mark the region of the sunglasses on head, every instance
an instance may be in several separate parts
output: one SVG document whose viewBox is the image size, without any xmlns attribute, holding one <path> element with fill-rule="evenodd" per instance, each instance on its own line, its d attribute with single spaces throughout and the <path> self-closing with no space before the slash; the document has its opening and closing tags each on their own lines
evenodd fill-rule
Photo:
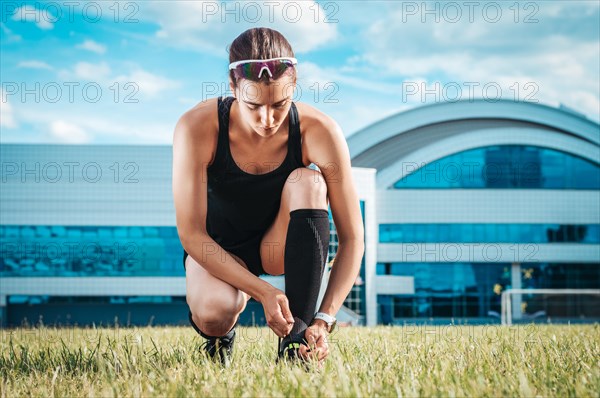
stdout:
<svg viewBox="0 0 600 398">
<path fill-rule="evenodd" d="M 252 78 L 256 78 L 260 79 L 263 73 L 264 72 L 268 73 L 270 78 L 281 75 L 287 68 L 292 67 L 297 64 L 296 58 L 288 57 L 280 57 L 261 60 L 243 60 L 234 62 L 229 65 L 229 70 L 233 70 L 236 77 L 249 79 Z"/>
</svg>

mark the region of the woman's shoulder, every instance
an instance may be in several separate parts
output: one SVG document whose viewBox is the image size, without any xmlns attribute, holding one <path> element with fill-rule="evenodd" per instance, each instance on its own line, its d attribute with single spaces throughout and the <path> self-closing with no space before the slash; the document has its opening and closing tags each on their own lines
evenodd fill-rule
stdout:
<svg viewBox="0 0 600 398">
<path fill-rule="evenodd" d="M 184 146 L 190 148 L 198 156 L 206 161 L 208 165 L 212 164 L 215 158 L 218 139 L 219 124 L 218 123 L 217 98 L 210 98 L 199 103 L 181 116 L 176 125 L 173 139 L 175 147 L 175 142 L 183 143 Z"/>
<path fill-rule="evenodd" d="M 294 102 L 298 111 L 298 115 L 303 136 L 310 135 L 311 132 L 321 132 L 319 135 L 324 135 L 321 133 L 326 131 L 335 134 L 340 127 L 334 118 L 310 104 L 301 102 Z"/>
<path fill-rule="evenodd" d="M 298 102 L 294 102 L 298 110 L 302 140 L 302 146 L 303 160 L 304 164 L 309 163 L 319 164 L 328 163 L 322 159 L 329 159 L 331 156 L 323 155 L 335 151 L 347 151 L 347 145 L 342 131 L 335 119 L 309 104 Z"/>
<path fill-rule="evenodd" d="M 211 119 L 214 119 L 218 121 L 217 114 L 217 105 L 218 97 L 206 99 L 198 103 L 193 107 L 185 112 L 181 117 L 180 120 L 184 120 L 188 123 L 203 123 L 210 122 Z"/>
<path fill-rule="evenodd" d="M 195 137 L 207 138 L 207 136 L 214 136 L 218 130 L 218 114 L 217 105 L 218 97 L 203 100 L 190 109 L 183 113 L 177 124 L 183 126 L 191 134 Z"/>
</svg>

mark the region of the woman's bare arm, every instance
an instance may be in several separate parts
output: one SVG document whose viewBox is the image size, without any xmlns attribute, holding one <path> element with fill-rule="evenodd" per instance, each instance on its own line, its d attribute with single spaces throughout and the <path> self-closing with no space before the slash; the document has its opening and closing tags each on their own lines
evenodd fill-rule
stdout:
<svg viewBox="0 0 600 398">
<path fill-rule="evenodd" d="M 349 151 L 345 138 L 341 129 L 335 121 L 322 113 L 305 128 L 309 132 L 306 136 L 309 160 L 319 166 L 327 185 L 329 202 L 331 209 L 339 240 L 339 244 L 334 265 L 331 272 L 327 289 L 322 300 L 319 311 L 327 313 L 333 316 L 338 312 L 351 289 L 360 271 L 361 262 L 364 251 L 364 231 L 359 201 L 352 177 Z"/>
<path fill-rule="evenodd" d="M 175 127 L 173 142 L 173 158 L 172 177 L 177 229 L 181 243 L 188 254 L 205 268 L 209 273 L 243 291 L 258 301 L 262 301 L 262 294 L 272 286 L 254 275 L 240 264 L 209 236 L 206 229 L 207 195 L 207 166 L 211 163 L 217 137 L 214 129 L 218 129 L 214 122 L 215 102 L 209 100 L 202 103 L 182 116 Z"/>
</svg>

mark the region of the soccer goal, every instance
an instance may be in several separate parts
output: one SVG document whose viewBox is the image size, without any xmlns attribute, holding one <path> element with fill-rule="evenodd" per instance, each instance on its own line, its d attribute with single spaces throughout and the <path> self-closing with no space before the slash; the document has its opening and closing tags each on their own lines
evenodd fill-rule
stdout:
<svg viewBox="0 0 600 398">
<path fill-rule="evenodd" d="M 512 325 L 514 317 L 520 320 L 533 320 L 541 318 L 552 318 L 555 312 L 560 312 L 557 308 L 565 307 L 566 305 L 582 307 L 581 303 L 570 303 L 565 299 L 569 296 L 583 295 L 592 296 L 592 300 L 588 300 L 582 305 L 589 307 L 590 315 L 595 316 L 600 302 L 600 289 L 507 289 L 501 293 L 501 319 L 502 325 Z M 522 299 L 524 295 L 529 299 L 535 295 L 539 296 L 537 300 L 528 300 L 534 302 L 539 307 L 532 311 L 524 312 L 527 302 Z M 551 302 L 552 298 L 561 298 L 558 302 L 554 299 L 554 303 Z"/>
</svg>

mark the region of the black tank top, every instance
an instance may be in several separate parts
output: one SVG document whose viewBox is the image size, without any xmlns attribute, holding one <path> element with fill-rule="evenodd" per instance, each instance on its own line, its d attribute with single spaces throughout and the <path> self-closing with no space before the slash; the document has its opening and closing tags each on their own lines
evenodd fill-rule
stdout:
<svg viewBox="0 0 600 398">
<path fill-rule="evenodd" d="M 302 163 L 301 138 L 298 113 L 293 101 L 289 113 L 289 131 L 286 157 L 279 167 L 274 164 L 270 171 L 264 174 L 251 174 L 243 170 L 253 170 L 252 164 L 238 166 L 231 155 L 229 143 L 229 116 L 234 97 L 218 97 L 219 130 L 217 147 L 214 161 L 207 169 L 208 182 L 207 205 L 207 233 L 220 245 L 226 249 L 234 249 L 242 246 L 265 232 L 272 223 L 278 212 L 284 184 L 294 169 L 306 166 Z"/>
</svg>

